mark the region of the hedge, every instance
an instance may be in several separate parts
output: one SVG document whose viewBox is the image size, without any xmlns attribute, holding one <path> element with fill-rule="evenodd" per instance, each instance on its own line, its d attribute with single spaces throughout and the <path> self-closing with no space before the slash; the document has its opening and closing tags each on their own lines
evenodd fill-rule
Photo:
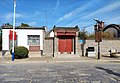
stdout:
<svg viewBox="0 0 120 83">
<path fill-rule="evenodd" d="M 26 47 L 22 46 L 19 46 L 15 47 L 14 51 L 15 49 L 14 55 L 15 59 L 28 58 L 28 55 L 29 51 Z M 10 52 L 11 54 L 12 56 L 12 48 Z"/>
</svg>

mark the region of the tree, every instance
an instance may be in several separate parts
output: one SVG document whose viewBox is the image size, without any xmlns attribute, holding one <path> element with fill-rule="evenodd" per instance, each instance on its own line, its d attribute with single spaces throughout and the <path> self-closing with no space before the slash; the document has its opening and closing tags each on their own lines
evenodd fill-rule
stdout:
<svg viewBox="0 0 120 83">
<path fill-rule="evenodd" d="M 21 23 L 20 27 L 29 27 L 29 25 L 24 23 Z"/>
<path fill-rule="evenodd" d="M 102 38 L 103 38 L 107 39 L 114 38 L 114 35 L 113 35 L 108 32 L 102 32 Z"/>
<path fill-rule="evenodd" d="M 88 35 L 88 38 L 92 39 L 95 38 L 95 35 L 96 34 L 92 33 Z"/>
<path fill-rule="evenodd" d="M 87 32 L 81 31 L 80 33 L 79 31 L 78 37 L 81 39 L 87 39 L 88 37 L 88 36 Z"/>
<path fill-rule="evenodd" d="M 108 32 L 102 32 L 102 38 L 105 39 L 109 39 L 114 38 L 114 36 Z M 95 33 L 91 33 L 93 34 L 89 34 L 88 37 L 88 38 L 92 39 L 95 38 Z"/>
<path fill-rule="evenodd" d="M 4 24 L 0 27 L 7 28 L 13 28 L 13 27 L 10 23 L 6 23 Z"/>
</svg>

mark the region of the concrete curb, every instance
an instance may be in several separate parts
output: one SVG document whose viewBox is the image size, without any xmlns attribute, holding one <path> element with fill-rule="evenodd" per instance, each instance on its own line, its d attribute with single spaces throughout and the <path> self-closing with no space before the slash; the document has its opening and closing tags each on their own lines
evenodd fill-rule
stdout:
<svg viewBox="0 0 120 83">
<path fill-rule="evenodd" d="M 0 58 L 0 64 L 5 63 L 17 63 L 15 64 L 20 63 L 37 63 L 41 62 L 45 63 L 49 63 L 52 62 L 50 63 L 54 62 L 52 63 L 56 62 L 54 63 L 59 62 L 90 62 L 88 63 L 94 62 L 98 63 L 101 62 L 106 63 L 104 62 L 109 62 L 120 63 L 120 56 L 119 58 L 115 58 L 101 57 L 100 61 L 99 59 L 98 61 L 96 57 L 78 57 L 80 58 L 76 57 L 78 58 L 74 57 L 68 57 L 70 58 L 61 57 L 57 58 L 53 57 L 55 58 L 48 56 L 44 56 L 46 57 L 31 57 L 24 59 L 15 59 L 15 61 L 13 61 L 12 62 L 11 57 L 3 57 L 5 58 L 1 57 L 0 56 L 1 60 Z"/>
<path fill-rule="evenodd" d="M 10 61 L 5 60 L 7 61 L 3 60 L 1 62 L 0 60 L 0 64 L 15 64 L 28 63 L 58 63 L 71 62 L 85 62 L 94 63 L 92 62 L 101 63 L 99 62 L 103 63 L 107 63 L 105 62 L 110 63 L 120 63 L 120 60 L 74 60 L 76 61 L 70 60 L 45 60 L 37 61 L 39 60 L 35 61 L 23 60 L 18 60 L 12 61 L 8 60 Z"/>
</svg>

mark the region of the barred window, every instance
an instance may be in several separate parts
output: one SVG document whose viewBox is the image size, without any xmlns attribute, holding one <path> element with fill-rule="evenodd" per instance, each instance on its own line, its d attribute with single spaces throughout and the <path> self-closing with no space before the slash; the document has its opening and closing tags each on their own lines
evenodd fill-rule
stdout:
<svg viewBox="0 0 120 83">
<path fill-rule="evenodd" d="M 28 45 L 40 45 L 40 35 L 28 35 Z"/>
</svg>

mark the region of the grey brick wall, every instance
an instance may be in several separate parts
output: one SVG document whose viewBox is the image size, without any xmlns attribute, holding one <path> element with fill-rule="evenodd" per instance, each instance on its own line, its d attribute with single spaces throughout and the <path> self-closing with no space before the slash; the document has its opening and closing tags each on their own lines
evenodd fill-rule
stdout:
<svg viewBox="0 0 120 83">
<path fill-rule="evenodd" d="M 102 42 L 100 42 L 100 45 L 101 55 L 108 55 L 109 54 L 109 50 L 112 49 L 117 49 L 118 52 L 120 52 L 120 40 L 102 40 Z M 91 47 L 95 47 L 96 54 L 97 54 L 98 48 L 98 44 L 99 43 L 95 42 L 95 40 L 86 40 L 86 42 L 84 46 L 84 54 L 86 52 L 86 48 Z M 78 46 L 80 46 L 78 48 L 80 56 L 81 55 L 82 55 L 81 51 L 82 53 L 81 46 L 80 42 L 78 42 Z"/>
<path fill-rule="evenodd" d="M 118 52 L 120 52 L 120 40 L 102 40 L 102 42 L 100 42 L 101 55 L 109 55 L 109 50 L 112 49 L 117 49 Z M 44 42 L 44 48 L 43 53 L 46 55 L 52 55 L 53 53 L 53 39 L 45 39 Z M 84 46 L 84 56 L 86 52 L 86 48 L 91 47 L 95 47 L 96 55 L 97 55 L 98 48 L 98 44 L 99 43 L 95 42 L 95 40 L 86 40 L 86 42 Z M 81 46 L 82 46 L 80 42 L 78 40 L 78 45 L 77 43 L 78 47 L 77 48 L 78 52 L 77 55 L 78 53 L 81 57 L 82 53 Z M 57 51 L 56 47 L 55 50 L 56 51 Z M 58 46 L 57 44 L 56 46 Z"/>
<path fill-rule="evenodd" d="M 44 46 L 43 50 L 44 48 L 43 52 L 45 55 L 48 54 L 52 54 L 53 52 L 53 39 L 45 39 L 44 42 Z"/>
</svg>

